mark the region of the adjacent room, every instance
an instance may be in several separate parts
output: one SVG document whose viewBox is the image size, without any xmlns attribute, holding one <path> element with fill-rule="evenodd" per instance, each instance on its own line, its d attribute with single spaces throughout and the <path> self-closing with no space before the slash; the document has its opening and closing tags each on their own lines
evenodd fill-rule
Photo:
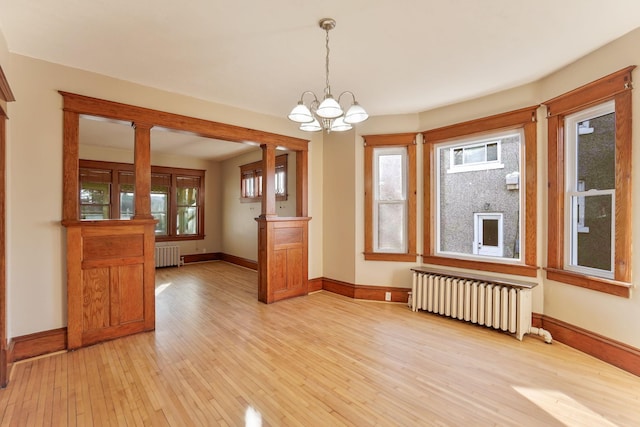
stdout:
<svg viewBox="0 0 640 427">
<path fill-rule="evenodd" d="M 507 1 L 364 1 L 297 4 L 283 0 L 229 4 L 220 1 L 168 2 L 31 2 L 4 0 L 0 2 L 0 419 L 2 425 L 243 425 L 634 426 L 640 421 L 640 304 L 635 279 L 640 268 L 640 215 L 634 213 L 640 193 L 637 175 L 640 96 L 633 83 L 639 79 L 640 3 L 634 0 Z"/>
</svg>

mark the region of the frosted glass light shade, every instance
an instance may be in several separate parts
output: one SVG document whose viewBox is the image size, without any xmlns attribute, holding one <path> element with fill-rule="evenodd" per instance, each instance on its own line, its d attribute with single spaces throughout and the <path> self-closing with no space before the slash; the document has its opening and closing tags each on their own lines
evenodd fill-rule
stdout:
<svg viewBox="0 0 640 427">
<path fill-rule="evenodd" d="M 355 124 L 365 121 L 369 116 L 367 112 L 355 101 L 347 111 L 344 118 L 344 123 Z"/>
<path fill-rule="evenodd" d="M 346 131 L 352 129 L 352 128 L 351 124 L 345 122 L 344 118 L 343 117 L 339 117 L 332 121 L 330 128 L 331 131 L 341 132 L 342 131 Z"/>
<path fill-rule="evenodd" d="M 334 119 L 343 115 L 343 111 L 338 102 L 330 95 L 326 95 L 324 100 L 321 102 L 316 111 L 316 114 L 322 118 Z"/>
<path fill-rule="evenodd" d="M 315 121 L 313 117 L 309 108 L 300 101 L 292 110 L 288 116 L 289 119 L 295 122 L 300 123 L 307 123 Z"/>
<path fill-rule="evenodd" d="M 300 130 L 311 132 L 314 132 L 322 130 L 322 127 L 316 118 L 312 122 L 306 123 L 302 123 L 300 126 Z"/>
</svg>

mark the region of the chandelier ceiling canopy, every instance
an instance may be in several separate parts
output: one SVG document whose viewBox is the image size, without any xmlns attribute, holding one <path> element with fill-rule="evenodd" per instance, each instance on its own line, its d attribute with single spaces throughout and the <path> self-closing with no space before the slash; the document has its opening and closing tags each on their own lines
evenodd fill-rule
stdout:
<svg viewBox="0 0 640 427">
<path fill-rule="evenodd" d="M 333 131 L 346 131 L 352 129 L 352 125 L 365 121 L 368 117 L 368 113 L 358 103 L 352 91 L 343 91 L 336 100 L 332 95 L 329 80 L 329 31 L 335 27 L 336 23 L 333 18 L 324 18 L 319 21 L 319 25 L 326 33 L 326 52 L 325 67 L 326 77 L 324 95 L 321 102 L 314 92 L 310 91 L 303 92 L 297 104 L 288 115 L 289 119 L 300 124 L 300 130 L 312 132 L 322 130 Z M 340 104 L 342 97 L 351 97 L 352 103 L 345 113 Z M 305 104 L 305 96 L 310 102 Z"/>
</svg>

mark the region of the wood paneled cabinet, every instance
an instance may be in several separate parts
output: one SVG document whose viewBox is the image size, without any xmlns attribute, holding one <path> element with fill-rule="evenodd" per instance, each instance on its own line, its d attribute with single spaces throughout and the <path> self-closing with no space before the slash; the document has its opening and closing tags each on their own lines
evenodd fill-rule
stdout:
<svg viewBox="0 0 640 427">
<path fill-rule="evenodd" d="M 308 222 L 311 218 L 303 217 L 290 218 L 272 217 L 270 218 L 258 218 L 258 263 L 259 267 L 258 274 L 259 287 L 258 292 L 258 298 L 261 302 L 270 303 L 284 299 L 308 294 Z"/>
<path fill-rule="evenodd" d="M 131 220 L 127 221 L 79 221 L 65 224 L 67 228 L 67 262 L 68 322 L 68 348 L 72 349 L 135 333 L 155 329 L 155 317 L 154 220 Z"/>
</svg>

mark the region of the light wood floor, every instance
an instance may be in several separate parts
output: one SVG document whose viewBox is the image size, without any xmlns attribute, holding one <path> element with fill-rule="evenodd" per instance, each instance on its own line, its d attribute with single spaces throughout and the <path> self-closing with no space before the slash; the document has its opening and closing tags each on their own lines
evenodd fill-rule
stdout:
<svg viewBox="0 0 640 427">
<path fill-rule="evenodd" d="M 506 334 L 425 313 L 412 313 L 405 305 L 356 301 L 326 292 L 267 305 L 257 302 L 256 273 L 230 264 L 213 262 L 157 271 L 157 331 L 141 334 L 73 351 L 14 364 L 8 388 L 0 392 L 0 419 L 2 425 L 107 425 L 130 426 L 244 425 L 247 410 L 260 414 L 263 426 L 299 425 L 304 426 L 376 425 L 381 426 L 640 426 L 640 378 L 555 342 L 551 346 L 532 336 L 520 342 Z"/>
</svg>

